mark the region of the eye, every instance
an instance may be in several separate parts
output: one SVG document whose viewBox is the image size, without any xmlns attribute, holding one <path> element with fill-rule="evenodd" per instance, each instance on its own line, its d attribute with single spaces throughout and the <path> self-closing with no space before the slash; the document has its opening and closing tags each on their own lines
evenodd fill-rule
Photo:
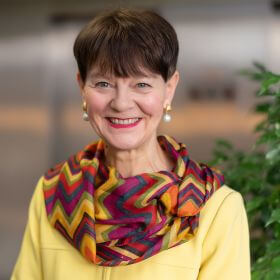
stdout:
<svg viewBox="0 0 280 280">
<path fill-rule="evenodd" d="M 110 84 L 108 82 L 102 81 L 101 82 L 97 82 L 95 85 L 95 87 L 105 88 L 109 87 Z"/>
<path fill-rule="evenodd" d="M 149 84 L 141 82 L 142 83 L 138 83 L 137 86 L 139 88 L 151 87 Z"/>
</svg>

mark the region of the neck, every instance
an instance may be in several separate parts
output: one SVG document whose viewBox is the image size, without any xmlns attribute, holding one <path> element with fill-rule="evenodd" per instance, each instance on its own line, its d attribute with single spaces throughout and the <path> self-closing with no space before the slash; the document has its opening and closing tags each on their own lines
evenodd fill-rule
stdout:
<svg viewBox="0 0 280 280">
<path fill-rule="evenodd" d="M 121 175 L 121 176 L 125 178 L 137 175 L 143 173 L 160 171 L 161 170 L 171 170 L 174 164 L 172 160 L 167 156 L 161 148 L 159 144 L 156 135 L 142 145 L 134 149 L 128 150 L 119 150 L 109 145 L 105 145 L 105 149 L 106 163 L 110 166 L 115 167 Z"/>
</svg>

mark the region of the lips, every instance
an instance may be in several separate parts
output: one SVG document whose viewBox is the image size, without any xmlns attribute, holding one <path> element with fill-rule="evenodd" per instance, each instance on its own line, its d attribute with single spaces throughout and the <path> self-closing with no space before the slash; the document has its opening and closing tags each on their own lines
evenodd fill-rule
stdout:
<svg viewBox="0 0 280 280">
<path fill-rule="evenodd" d="M 124 119 L 116 118 L 108 118 L 110 122 L 111 122 L 115 124 L 124 124 L 122 125 L 132 124 L 138 121 L 140 119 L 138 118 L 128 118 Z"/>
<path fill-rule="evenodd" d="M 115 128 L 125 128 L 132 127 L 138 125 L 138 123 L 143 119 L 139 118 L 127 118 L 123 119 L 119 118 L 108 117 L 106 118 L 110 125 Z"/>
</svg>

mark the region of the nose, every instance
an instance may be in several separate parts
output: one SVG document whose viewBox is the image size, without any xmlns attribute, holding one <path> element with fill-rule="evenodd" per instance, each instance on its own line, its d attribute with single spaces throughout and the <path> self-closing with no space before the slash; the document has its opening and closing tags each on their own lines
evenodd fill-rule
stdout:
<svg viewBox="0 0 280 280">
<path fill-rule="evenodd" d="M 127 85 L 118 85 L 116 88 L 115 93 L 110 103 L 111 108 L 116 111 L 121 112 L 123 112 L 132 109 L 134 105 L 133 99 L 132 98 L 132 94 Z"/>
</svg>

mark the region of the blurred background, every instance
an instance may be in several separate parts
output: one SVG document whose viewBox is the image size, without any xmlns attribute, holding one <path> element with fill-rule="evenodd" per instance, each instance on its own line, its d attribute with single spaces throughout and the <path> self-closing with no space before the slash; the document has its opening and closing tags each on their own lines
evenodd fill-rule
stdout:
<svg viewBox="0 0 280 280">
<path fill-rule="evenodd" d="M 72 50 L 74 40 L 83 25 L 101 11 L 109 8 L 124 7 L 145 8 L 154 10 L 170 21 L 176 29 L 180 44 L 180 51 L 178 67 L 181 77 L 173 105 L 172 122 L 161 125 L 160 132 L 172 135 L 180 141 L 186 143 L 191 157 L 199 162 L 211 159 L 211 152 L 217 138 L 225 138 L 233 142 L 238 149 L 249 150 L 255 138 L 252 130 L 261 117 L 252 112 L 257 84 L 238 74 L 238 70 L 251 67 L 253 61 L 262 62 L 271 70 L 280 72 L 280 1 L 259 0 L 140 0 L 125 1 L 69 0 L 1 0 L 0 6 L 0 152 L 1 157 L 0 170 L 1 181 L 0 210 L 0 280 L 8 280 L 18 254 L 26 221 L 29 202 L 38 178 L 52 165 L 66 158 L 97 138 L 90 125 L 82 120 L 81 99 L 75 78 L 77 70 Z"/>
</svg>

